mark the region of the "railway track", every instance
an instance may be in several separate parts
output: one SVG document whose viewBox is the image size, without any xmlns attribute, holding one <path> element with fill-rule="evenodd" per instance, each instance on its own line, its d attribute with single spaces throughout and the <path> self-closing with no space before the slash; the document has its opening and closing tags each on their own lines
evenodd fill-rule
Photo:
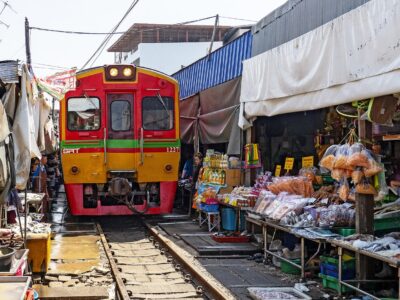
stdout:
<svg viewBox="0 0 400 300">
<path fill-rule="evenodd" d="M 107 255 L 116 284 L 116 290 L 119 298 L 124 300 L 131 299 L 206 299 L 208 298 L 200 285 L 202 280 L 192 269 L 190 274 L 186 272 L 187 268 L 182 267 L 179 258 L 174 250 L 168 248 L 168 245 L 155 235 L 151 234 L 143 220 L 136 218 L 122 219 L 124 220 L 101 221 L 97 224 L 97 228 Z"/>
</svg>

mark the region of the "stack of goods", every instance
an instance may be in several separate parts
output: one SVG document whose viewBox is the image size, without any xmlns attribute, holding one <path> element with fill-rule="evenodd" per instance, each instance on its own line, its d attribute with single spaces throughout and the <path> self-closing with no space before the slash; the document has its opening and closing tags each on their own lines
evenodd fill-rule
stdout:
<svg viewBox="0 0 400 300">
<path fill-rule="evenodd" d="M 260 154 L 258 144 L 247 144 L 245 147 L 245 168 L 256 168 L 261 167 Z"/>
<path fill-rule="evenodd" d="M 343 241 L 350 244 L 354 247 L 363 250 L 371 252 L 387 257 L 398 260 L 400 260 L 400 232 L 394 232 L 388 234 L 381 238 L 377 238 L 370 235 L 356 234 L 346 237 Z"/>
<path fill-rule="evenodd" d="M 204 189 L 199 189 L 199 191 L 194 201 L 196 202 L 196 208 L 197 206 L 200 210 L 207 211 L 217 211 L 219 206 L 216 198 L 217 192 L 213 187 L 208 187 Z"/>
<path fill-rule="evenodd" d="M 312 197 L 308 198 L 298 195 L 291 195 L 285 192 L 276 195 L 270 191 L 262 190 L 252 211 L 254 213 L 270 219 L 277 220 L 283 225 L 294 227 L 312 227 L 317 226 L 325 228 L 330 227 L 345 227 L 354 226 L 355 214 L 355 210 L 347 203 L 340 204 L 334 202 L 338 199 L 328 193 L 328 187 L 324 187 L 326 199 L 317 199 Z"/>
<path fill-rule="evenodd" d="M 338 190 L 339 197 L 344 201 L 350 200 L 354 202 L 354 193 L 369 194 L 376 195 L 377 193 L 375 188 L 371 183 L 371 178 L 383 171 L 382 167 L 374 158 L 372 152 L 368 151 L 361 143 L 347 143 L 343 145 L 333 145 L 328 148 L 320 162 L 321 167 L 330 171 L 333 178 L 341 184 Z M 349 178 L 354 186 L 353 190 L 350 189 L 349 182 Z"/>
<path fill-rule="evenodd" d="M 267 191 L 262 191 L 259 196 L 256 204 L 253 211 L 266 217 L 275 220 L 279 221 L 283 218 L 290 213 L 295 213 L 293 214 L 299 215 L 303 212 L 303 208 L 307 205 L 310 199 L 297 195 L 291 195 L 285 192 L 283 192 L 276 196 L 276 195 Z"/>
<path fill-rule="evenodd" d="M 233 206 L 244 207 L 254 207 L 255 203 L 256 203 L 257 195 L 253 192 L 252 188 L 246 187 L 235 187 L 230 194 L 226 194 L 218 195 L 218 199 L 222 202 Z"/>
<path fill-rule="evenodd" d="M 321 185 L 323 184 L 323 180 L 321 176 L 319 174 L 319 170 L 315 167 L 306 167 L 308 168 L 304 168 L 300 169 L 299 174 L 299 176 L 307 178 L 309 181 L 316 185 Z"/>
<path fill-rule="evenodd" d="M 319 277 L 322 278 L 324 288 L 329 288 L 334 290 L 339 291 L 338 279 L 339 275 L 339 260 L 337 257 L 327 256 L 320 256 L 320 272 Z M 355 278 L 355 261 L 354 257 L 344 254 L 342 264 L 342 280 L 349 280 Z M 349 291 L 342 286 L 342 292 Z"/>
<path fill-rule="evenodd" d="M 313 186 L 311 181 L 304 177 L 292 177 L 289 176 L 285 177 L 277 177 L 273 178 L 273 182 L 268 185 L 268 189 L 273 193 L 277 195 L 282 192 L 286 192 L 290 194 L 296 195 L 300 195 L 307 198 L 311 196 L 314 191 Z"/>
<path fill-rule="evenodd" d="M 254 186 L 253 186 L 255 191 L 258 191 L 263 189 L 267 189 L 269 184 L 272 182 L 272 173 L 268 171 L 263 174 L 257 176 Z"/>
<path fill-rule="evenodd" d="M 226 173 L 225 171 L 228 167 L 228 156 L 225 154 L 214 153 L 214 152 L 208 150 L 205 158 L 204 159 L 203 168 L 199 178 L 200 181 L 205 184 L 221 185 L 225 185 L 226 179 Z"/>
</svg>

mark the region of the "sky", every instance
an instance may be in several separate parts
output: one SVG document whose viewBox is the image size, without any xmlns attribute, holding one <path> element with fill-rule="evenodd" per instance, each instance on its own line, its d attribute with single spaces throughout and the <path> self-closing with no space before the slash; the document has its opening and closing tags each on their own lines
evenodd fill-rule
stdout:
<svg viewBox="0 0 400 300">
<path fill-rule="evenodd" d="M 65 1 L 57 0 L 0 0 L 0 60 L 17 59 L 26 61 L 24 27 L 25 17 L 27 17 L 31 27 L 38 27 L 65 30 L 91 32 L 109 32 L 119 21 L 134 0 L 69 0 Z M 221 16 L 219 24 L 234 26 L 256 23 L 229 19 L 223 17 L 237 18 L 258 21 L 276 8 L 282 5 L 287 0 L 140 0 L 119 28 L 118 31 L 126 31 L 133 23 L 152 23 L 171 24 L 204 18 L 218 14 Z M 39 76 L 49 75 L 61 70 L 73 67 L 81 68 L 98 47 L 105 37 L 101 35 L 74 35 L 31 30 L 31 54 L 34 71 Z M 113 63 L 113 54 L 104 50 L 94 65 L 100 65 Z M 114 36 L 107 45 L 106 49 L 110 47 L 120 36 Z M 207 20 L 196 24 L 204 24 L 213 25 L 215 20 Z M 3 9 L 4 1 L 8 3 L 12 8 L 7 7 Z M 2 22 L 8 25 L 8 29 Z"/>
</svg>

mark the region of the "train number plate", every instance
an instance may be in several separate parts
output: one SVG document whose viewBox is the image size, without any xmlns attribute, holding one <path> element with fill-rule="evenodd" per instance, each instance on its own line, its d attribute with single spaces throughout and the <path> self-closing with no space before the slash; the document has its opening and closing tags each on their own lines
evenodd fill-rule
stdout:
<svg viewBox="0 0 400 300">
<path fill-rule="evenodd" d="M 79 150 L 81 149 L 77 148 L 71 148 L 69 149 L 63 149 L 62 153 L 65 154 L 74 154 L 79 153 Z"/>
<path fill-rule="evenodd" d="M 167 152 L 180 152 L 180 148 L 178 147 L 167 147 Z"/>
</svg>

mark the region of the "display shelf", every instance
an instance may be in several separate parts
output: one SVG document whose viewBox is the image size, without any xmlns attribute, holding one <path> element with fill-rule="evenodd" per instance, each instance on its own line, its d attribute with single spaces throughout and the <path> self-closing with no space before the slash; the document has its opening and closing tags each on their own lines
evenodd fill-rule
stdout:
<svg viewBox="0 0 400 300">
<path fill-rule="evenodd" d="M 322 244 L 326 244 L 327 243 L 338 249 L 338 283 L 337 289 L 340 295 L 344 291 L 353 290 L 370 297 L 373 299 L 381 299 L 358 287 L 360 283 L 373 282 L 388 282 L 383 280 L 363 280 L 357 279 L 347 280 L 343 280 L 343 275 L 344 269 L 342 268 L 343 262 L 343 250 L 345 250 L 358 254 L 369 257 L 382 262 L 386 263 L 397 270 L 399 287 L 400 285 L 400 260 L 380 255 L 379 253 L 372 252 L 356 248 L 340 239 L 326 238 L 314 238 L 301 234 L 300 231 L 281 225 L 273 221 L 254 219 L 246 216 L 246 222 L 252 226 L 251 232 L 254 232 L 254 226 L 262 227 L 264 243 L 264 256 L 270 255 L 284 261 L 301 270 L 301 278 L 304 278 L 305 270 L 306 266 L 304 254 L 305 252 L 305 245 L 304 240 L 307 240 L 315 242 L 319 244 L 317 251 L 312 257 L 317 255 Z M 297 264 L 287 259 L 268 249 L 268 227 L 288 233 L 289 233 L 301 239 L 301 263 Z M 395 279 L 390 282 L 397 282 Z M 400 298 L 400 289 L 399 291 L 399 300 Z"/>
</svg>

